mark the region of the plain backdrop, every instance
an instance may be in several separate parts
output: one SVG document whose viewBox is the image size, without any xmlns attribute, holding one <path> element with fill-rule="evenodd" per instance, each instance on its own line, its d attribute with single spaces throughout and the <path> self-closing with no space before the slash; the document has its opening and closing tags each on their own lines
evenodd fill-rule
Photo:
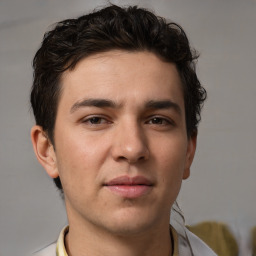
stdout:
<svg viewBox="0 0 256 256">
<path fill-rule="evenodd" d="M 203 110 L 202 121 L 199 128 L 198 147 L 190 178 L 184 182 L 178 201 L 186 217 L 187 225 L 206 220 L 215 220 L 227 223 L 231 228 L 239 241 L 241 248 L 245 248 L 250 228 L 256 225 L 256 135 L 256 88 L 255 84 L 256 68 L 256 0 L 168 0 L 146 1 L 133 0 L 112 0 L 112 3 L 123 5 L 134 4 L 152 9 L 159 15 L 166 17 L 182 25 L 193 45 L 201 54 L 198 64 L 198 73 L 202 83 L 208 91 L 208 99 Z M 0 0 L 0 7 L 0 204 L 0 256 L 26 255 L 50 243 L 56 239 L 61 228 L 67 223 L 64 204 L 52 181 L 37 162 L 33 152 L 30 140 L 30 129 L 34 122 L 29 103 L 29 96 L 32 79 L 31 61 L 42 40 L 44 32 L 51 28 L 51 24 L 66 18 L 76 17 L 89 11 L 100 5 L 105 5 L 107 1 L 89 0 Z"/>
</svg>

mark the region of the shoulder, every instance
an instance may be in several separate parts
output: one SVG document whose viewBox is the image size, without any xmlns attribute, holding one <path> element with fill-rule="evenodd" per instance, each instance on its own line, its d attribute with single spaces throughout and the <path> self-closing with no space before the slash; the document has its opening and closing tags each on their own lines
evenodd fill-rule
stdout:
<svg viewBox="0 0 256 256">
<path fill-rule="evenodd" d="M 53 243 L 48 246 L 34 253 L 32 256 L 56 256 L 56 243 Z"/>
</svg>

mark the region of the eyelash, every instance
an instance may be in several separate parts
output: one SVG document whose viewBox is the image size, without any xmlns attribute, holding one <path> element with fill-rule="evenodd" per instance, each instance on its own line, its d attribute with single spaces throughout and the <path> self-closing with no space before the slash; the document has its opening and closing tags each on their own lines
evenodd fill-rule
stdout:
<svg viewBox="0 0 256 256">
<path fill-rule="evenodd" d="M 88 118 L 87 118 L 82 121 L 82 123 L 89 123 L 91 125 L 98 125 L 102 124 L 101 122 L 99 123 L 96 121 L 104 121 L 104 125 L 106 123 L 110 123 L 106 118 L 99 116 L 92 116 Z M 95 123 L 93 123 L 93 120 L 97 122 Z"/>
<path fill-rule="evenodd" d="M 157 121 L 155 120 L 162 122 L 160 123 L 152 123 L 152 125 L 159 125 L 163 126 L 170 125 L 174 125 L 174 122 L 171 120 L 167 118 L 156 116 L 154 116 L 150 118 L 149 121 L 146 122 L 149 123 L 153 121 Z"/>
</svg>

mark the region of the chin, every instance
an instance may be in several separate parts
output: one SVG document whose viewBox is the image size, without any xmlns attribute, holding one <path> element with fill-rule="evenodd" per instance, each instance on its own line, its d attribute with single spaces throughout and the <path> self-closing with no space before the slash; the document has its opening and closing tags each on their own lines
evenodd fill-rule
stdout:
<svg viewBox="0 0 256 256">
<path fill-rule="evenodd" d="M 108 223 L 109 225 L 109 229 L 114 233 L 118 235 L 125 236 L 133 235 L 145 232 L 155 225 L 157 222 L 158 217 L 155 217 L 147 212 L 138 211 L 129 209 L 128 211 L 121 211 L 117 213 L 112 215 L 111 222 L 113 223 Z"/>
</svg>

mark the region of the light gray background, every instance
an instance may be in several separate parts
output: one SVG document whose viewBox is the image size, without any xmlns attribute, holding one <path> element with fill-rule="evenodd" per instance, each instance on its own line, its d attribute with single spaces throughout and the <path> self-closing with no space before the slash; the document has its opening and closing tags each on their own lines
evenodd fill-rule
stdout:
<svg viewBox="0 0 256 256">
<path fill-rule="evenodd" d="M 256 88 L 255 84 L 256 66 L 256 0 L 193 0 L 121 1 L 113 0 L 112 3 L 121 4 L 136 4 L 154 9 L 157 14 L 167 17 L 181 24 L 187 33 L 192 43 L 201 54 L 198 64 L 199 77 L 207 89 L 209 96 L 203 112 L 203 119 L 200 127 L 197 153 L 190 178 L 184 182 L 179 198 L 179 202 L 185 214 L 188 225 L 204 220 L 216 220 L 228 223 L 240 241 L 242 247 L 246 247 L 245 238 L 252 226 L 256 224 L 256 182 L 256 114 Z M 107 1 L 79 0 L 0 0 L 0 7 L 0 176 L 0 256 L 25 255 L 55 240 L 62 226 L 66 224 L 64 205 L 57 190 L 35 158 L 30 141 L 30 129 L 34 122 L 29 110 L 29 94 L 32 78 L 31 60 L 42 39 L 43 34 L 53 23 L 66 18 L 75 17 L 91 10 L 98 5 L 104 5 Z"/>
</svg>

